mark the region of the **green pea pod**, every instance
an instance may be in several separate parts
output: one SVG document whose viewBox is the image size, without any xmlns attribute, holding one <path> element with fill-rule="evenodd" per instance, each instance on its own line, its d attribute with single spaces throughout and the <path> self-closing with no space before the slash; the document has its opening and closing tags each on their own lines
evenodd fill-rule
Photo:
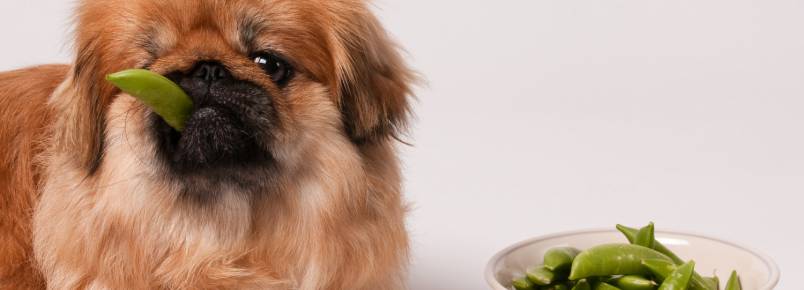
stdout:
<svg viewBox="0 0 804 290">
<path fill-rule="evenodd" d="M 670 276 L 678 267 L 673 263 L 665 260 L 653 259 L 646 259 L 642 261 L 643 265 L 651 271 L 653 275 L 659 283 L 663 282 L 666 278 Z"/>
<path fill-rule="evenodd" d="M 592 290 L 592 288 L 590 284 L 587 280 L 584 279 L 577 282 L 577 284 L 571 289 L 574 290 Z"/>
<path fill-rule="evenodd" d="M 645 275 L 651 273 L 648 269 L 642 265 L 642 260 L 651 259 L 665 260 L 672 263 L 671 259 L 663 254 L 651 249 L 641 246 L 626 244 L 608 244 L 591 248 L 579 254 L 573 263 L 569 279 L 574 280 L 596 276 L 629 275 Z"/>
<path fill-rule="evenodd" d="M 557 279 L 556 274 L 543 266 L 542 266 L 532 268 L 526 272 L 526 275 L 529 280 L 535 284 L 541 286 L 547 286 L 553 284 Z"/>
<path fill-rule="evenodd" d="M 726 285 L 726 290 L 742 290 L 742 287 L 740 279 L 736 271 L 733 271 Z"/>
<path fill-rule="evenodd" d="M 612 285 L 616 285 L 617 279 L 618 279 L 624 276 L 625 275 L 612 275 L 614 276 L 596 277 L 596 279 L 592 277 L 589 278 L 593 285 L 596 285 L 597 283 L 604 282 Z"/>
<path fill-rule="evenodd" d="M 579 250 L 574 248 L 568 247 L 560 247 L 551 249 L 545 254 L 544 259 L 544 266 L 548 269 L 552 271 L 558 271 L 569 270 L 575 258 L 580 252 Z"/>
<path fill-rule="evenodd" d="M 674 264 L 666 260 L 647 259 L 642 261 L 643 265 L 653 273 L 657 281 L 661 283 L 675 271 L 679 267 Z M 698 273 L 693 272 L 690 288 L 692 290 L 718 290 L 717 284 L 702 277 Z"/>
<path fill-rule="evenodd" d="M 712 277 L 703 277 L 703 279 L 709 289 L 719 289 L 720 281 L 718 277 L 716 276 Z M 695 273 L 693 273 L 693 284 L 695 281 Z"/>
<path fill-rule="evenodd" d="M 595 285 L 594 290 L 623 290 L 610 284 L 604 282 L 600 282 Z"/>
<path fill-rule="evenodd" d="M 660 242 L 654 239 L 653 249 L 663 254 L 672 259 L 675 265 L 679 266 L 684 264 L 685 262 L 679 257 Z M 692 290 L 718 290 L 717 286 L 713 288 L 710 283 L 704 280 L 702 276 L 697 273 L 693 273 L 693 281 Z M 640 230 L 621 225 L 616 225 L 617 229 L 626 236 L 630 243 L 635 243 Z"/>
<path fill-rule="evenodd" d="M 183 131 L 186 121 L 191 115 L 193 107 L 193 103 L 189 96 L 176 84 L 167 78 L 163 76 L 148 70 L 138 69 L 131 69 L 108 75 L 106 79 L 124 92 L 137 98 L 152 109 L 155 113 L 161 117 L 172 127 L 178 131 Z"/>
<path fill-rule="evenodd" d="M 513 279 L 512 284 L 516 290 L 536 290 L 536 286 L 529 280 L 527 278 L 523 277 L 524 278 Z"/>
<path fill-rule="evenodd" d="M 569 286 L 568 286 L 564 284 L 557 284 L 549 286 L 540 288 L 543 290 L 570 290 Z"/>
<path fill-rule="evenodd" d="M 689 288 L 690 283 L 694 269 L 695 263 L 691 261 L 683 265 L 677 269 L 668 277 L 664 281 L 659 288 L 659 290 L 685 290 Z"/>
<path fill-rule="evenodd" d="M 645 278 L 641 276 L 631 275 L 627 275 L 616 279 L 614 284 L 620 288 L 624 290 L 652 290 L 656 288 L 656 284 L 651 280 Z"/>
<path fill-rule="evenodd" d="M 682 259 L 657 240 L 655 240 L 653 249 L 671 258 L 676 265 L 680 265 L 686 263 Z M 624 234 L 630 243 L 634 244 L 636 241 L 639 231 L 640 230 L 620 225 L 616 225 L 617 229 Z"/>
<path fill-rule="evenodd" d="M 633 244 L 654 249 L 655 249 L 655 228 L 654 223 L 651 222 L 648 226 L 641 228 L 638 232 Z"/>
</svg>

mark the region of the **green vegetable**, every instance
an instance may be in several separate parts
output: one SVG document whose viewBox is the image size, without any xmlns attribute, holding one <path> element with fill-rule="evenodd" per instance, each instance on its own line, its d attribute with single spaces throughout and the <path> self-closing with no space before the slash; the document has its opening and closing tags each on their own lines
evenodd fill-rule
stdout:
<svg viewBox="0 0 804 290">
<path fill-rule="evenodd" d="M 556 274 L 543 266 L 539 266 L 541 267 L 536 267 L 531 269 L 526 272 L 527 278 L 532 282 L 537 285 L 546 286 L 550 285 L 557 280 Z"/>
<path fill-rule="evenodd" d="M 590 284 L 587 280 L 583 279 L 585 280 L 581 280 L 571 289 L 574 290 L 592 290 L 592 288 Z"/>
<path fill-rule="evenodd" d="M 544 266 L 548 269 L 552 271 L 561 271 L 570 269 L 575 258 L 580 252 L 579 250 L 574 248 L 568 247 L 560 247 L 551 249 L 545 254 L 544 261 Z"/>
<path fill-rule="evenodd" d="M 147 70 L 139 69 L 131 69 L 108 75 L 106 79 L 124 92 L 139 99 L 167 122 L 172 127 L 178 131 L 183 131 L 186 121 L 191 115 L 193 107 L 192 101 L 180 87 L 166 77 Z"/>
<path fill-rule="evenodd" d="M 638 230 L 620 225 L 616 226 L 628 239 L 631 244 L 604 244 L 582 251 L 569 247 L 559 247 L 551 249 L 544 254 L 544 265 L 529 268 L 525 278 L 512 280 L 512 284 L 518 290 L 658 290 L 718 290 L 720 284 L 717 277 L 703 277 L 695 272 L 695 262 L 681 263 L 681 259 L 658 241 L 655 236 L 655 225 L 651 223 Z M 742 290 L 737 272 L 733 272 L 725 290 Z"/>
<path fill-rule="evenodd" d="M 695 263 L 693 262 L 688 262 L 677 269 L 668 277 L 664 281 L 659 288 L 659 290 L 684 290 L 688 289 L 694 269 Z"/>
<path fill-rule="evenodd" d="M 716 277 L 703 277 L 703 279 L 705 283 L 709 289 L 719 289 L 720 282 L 719 278 L 715 276 Z M 693 284 L 695 281 L 695 273 L 693 273 Z M 691 285 L 694 286 L 695 284 Z"/>
<path fill-rule="evenodd" d="M 661 283 L 675 271 L 678 267 L 673 263 L 665 260 L 655 259 L 646 259 L 642 261 L 642 264 L 652 272 L 657 281 Z"/>
<path fill-rule="evenodd" d="M 523 277 L 524 278 L 513 279 L 512 284 L 516 290 L 536 290 L 536 288 L 534 284 L 529 280 L 528 279 Z"/>
<path fill-rule="evenodd" d="M 621 290 L 621 289 L 610 284 L 603 282 L 596 284 L 594 290 Z"/>
<path fill-rule="evenodd" d="M 665 260 L 672 263 L 672 260 L 663 254 L 651 249 L 641 246 L 625 244 L 608 244 L 595 247 L 580 253 L 576 258 L 573 264 L 569 279 L 574 280 L 596 276 L 629 275 L 645 275 L 651 273 L 648 269 L 642 265 L 642 260 L 651 259 Z"/>
<path fill-rule="evenodd" d="M 556 285 L 546 286 L 548 287 L 543 287 L 542 290 L 570 290 L 569 286 L 568 286 L 564 284 L 554 284 Z"/>
<path fill-rule="evenodd" d="M 671 251 L 665 246 L 657 240 L 655 241 L 653 249 L 663 254 L 672 259 L 675 264 L 678 265 L 684 264 L 684 261 Z M 617 225 L 617 229 L 625 235 L 629 242 L 633 244 L 636 240 L 639 232 L 639 230 L 621 225 Z"/>
<path fill-rule="evenodd" d="M 742 290 L 742 287 L 740 279 L 736 271 L 733 271 L 726 285 L 726 290 Z"/>
<path fill-rule="evenodd" d="M 657 281 L 661 283 L 675 271 L 679 267 L 674 264 L 666 260 L 647 259 L 642 261 L 643 265 L 653 273 Z M 717 290 L 718 288 L 717 284 L 707 280 L 693 271 L 690 289 L 693 290 Z"/>
<path fill-rule="evenodd" d="M 638 242 L 640 233 L 647 235 L 647 231 L 653 232 L 653 222 L 646 227 L 639 230 L 621 225 L 616 226 L 619 231 L 624 234 L 631 244 Z M 653 242 L 653 249 L 671 258 L 676 266 L 683 265 L 685 262 L 679 257 L 665 246 L 655 239 L 655 234 L 650 235 L 654 235 Z M 713 286 L 711 282 L 704 280 L 702 276 L 697 273 L 693 273 L 693 280 L 691 288 L 693 290 L 718 290 L 718 288 Z"/>
<path fill-rule="evenodd" d="M 651 222 L 648 226 L 641 228 L 638 232 L 633 244 L 653 249 L 655 249 L 655 234 L 654 223 Z"/>
<path fill-rule="evenodd" d="M 627 275 L 616 279 L 614 284 L 620 288 L 624 290 L 652 290 L 656 288 L 656 285 L 653 281 L 640 276 L 632 275 Z"/>
</svg>

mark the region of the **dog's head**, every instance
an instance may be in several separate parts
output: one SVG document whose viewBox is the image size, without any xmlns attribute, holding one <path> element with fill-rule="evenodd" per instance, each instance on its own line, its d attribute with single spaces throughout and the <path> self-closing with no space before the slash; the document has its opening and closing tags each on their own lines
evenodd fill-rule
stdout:
<svg viewBox="0 0 804 290">
<path fill-rule="evenodd" d="M 80 3 L 76 36 L 77 53 L 71 80 L 76 96 L 63 104 L 71 113 L 65 138 L 75 151 L 75 158 L 91 174 L 116 153 L 108 151 L 109 143 L 121 142 L 138 152 L 137 160 L 151 164 L 156 174 L 176 183 L 191 195 L 206 195 L 223 186 L 249 188 L 258 187 L 275 177 L 290 174 L 316 159 L 324 159 L 340 152 L 327 152 L 335 148 L 356 156 L 376 145 L 387 146 L 404 127 L 408 114 L 409 83 L 412 79 L 396 48 L 362 0 L 133 0 L 86 0 Z M 184 131 L 178 133 L 133 98 L 121 93 L 103 80 L 105 75 L 128 68 L 146 68 L 166 76 L 180 85 L 194 101 L 194 111 Z M 111 138 L 116 128 L 122 128 L 127 133 Z"/>
</svg>

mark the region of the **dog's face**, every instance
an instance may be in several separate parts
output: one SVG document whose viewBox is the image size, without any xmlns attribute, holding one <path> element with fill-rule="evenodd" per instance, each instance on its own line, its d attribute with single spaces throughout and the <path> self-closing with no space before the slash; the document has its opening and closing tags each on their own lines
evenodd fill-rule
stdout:
<svg viewBox="0 0 804 290">
<path fill-rule="evenodd" d="M 182 192 L 203 198 L 225 188 L 259 191 L 274 181 L 304 171 L 306 165 L 339 154 L 360 158 L 361 152 L 377 144 L 387 144 L 403 126 L 407 116 L 410 73 L 404 66 L 395 48 L 361 0 L 135 0 L 88 0 L 81 3 L 77 33 L 77 58 L 72 78 L 80 99 L 75 101 L 87 114 L 73 118 L 76 128 L 72 139 L 86 141 L 85 151 L 75 153 L 90 172 L 118 158 L 109 148 L 126 144 L 136 155 L 136 160 L 150 164 L 156 176 L 180 187 Z M 179 84 L 194 101 L 194 111 L 184 131 L 179 133 L 131 97 L 121 93 L 103 81 L 104 75 L 127 68 L 146 68 L 162 74 Z"/>
</svg>

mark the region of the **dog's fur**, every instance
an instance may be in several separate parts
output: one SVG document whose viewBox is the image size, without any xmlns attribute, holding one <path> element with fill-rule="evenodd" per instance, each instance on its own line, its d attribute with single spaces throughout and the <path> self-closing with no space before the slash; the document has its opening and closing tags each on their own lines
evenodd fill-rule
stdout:
<svg viewBox="0 0 804 290">
<path fill-rule="evenodd" d="M 363 0 L 85 0 L 78 3 L 75 62 L 69 66 L 44 66 L 0 74 L 0 289 L 373 289 L 403 289 L 408 247 L 395 142 L 408 117 L 409 84 L 414 78 Z M 153 134 L 153 113 L 131 96 L 121 93 L 104 81 L 104 75 L 127 68 L 144 67 L 159 73 L 185 72 L 201 61 L 216 60 L 230 70 L 233 77 L 256 85 L 269 96 L 276 124 L 264 132 L 251 132 L 253 136 L 271 135 L 270 140 L 258 140 L 271 157 L 262 164 L 181 174 L 167 166 Z M 293 63 L 297 72 L 285 88 L 276 85 L 247 55 L 254 48 L 278 51 Z"/>
</svg>

